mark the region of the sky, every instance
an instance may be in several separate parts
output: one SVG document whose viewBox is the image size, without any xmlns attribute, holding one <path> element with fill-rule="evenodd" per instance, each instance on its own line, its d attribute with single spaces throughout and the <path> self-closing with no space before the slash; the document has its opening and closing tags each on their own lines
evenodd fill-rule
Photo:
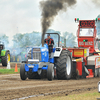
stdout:
<svg viewBox="0 0 100 100">
<path fill-rule="evenodd" d="M 10 37 L 8 38 L 11 40 L 14 34 L 15 35 L 17 33 L 30 33 L 34 31 L 41 32 L 41 10 L 39 4 L 39 2 L 42 0 L 0 0 L 0 35 L 5 34 Z M 99 4 L 100 6 L 100 0 L 77 0 L 77 1 L 76 5 L 72 6 L 73 7 L 68 8 L 66 12 L 59 12 L 59 13 L 55 18 L 55 19 L 50 28 L 51 29 L 55 29 L 53 30 L 60 31 L 62 33 L 66 31 L 75 35 L 77 35 L 76 34 L 78 23 L 75 23 L 74 19 L 77 18 L 82 19 L 80 20 L 88 19 L 86 20 L 90 19 L 91 20 L 96 18 L 100 13 L 100 9 Z"/>
</svg>

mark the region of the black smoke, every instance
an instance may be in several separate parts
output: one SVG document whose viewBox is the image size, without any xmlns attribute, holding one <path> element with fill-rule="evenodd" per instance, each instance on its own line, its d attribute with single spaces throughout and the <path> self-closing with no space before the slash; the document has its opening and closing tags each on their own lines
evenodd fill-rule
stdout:
<svg viewBox="0 0 100 100">
<path fill-rule="evenodd" d="M 44 37 L 45 33 L 47 30 L 51 25 L 56 15 L 58 15 L 59 11 L 64 11 L 62 10 L 66 11 L 68 7 L 72 6 L 76 4 L 76 0 L 44 0 L 46 1 L 41 1 L 40 3 L 40 7 L 42 11 L 41 15 L 42 15 L 41 23 L 42 25 L 42 47 L 44 44 Z"/>
<path fill-rule="evenodd" d="M 96 6 L 97 8 L 97 6 L 100 7 L 100 0 L 92 0 L 92 1 Z"/>
</svg>

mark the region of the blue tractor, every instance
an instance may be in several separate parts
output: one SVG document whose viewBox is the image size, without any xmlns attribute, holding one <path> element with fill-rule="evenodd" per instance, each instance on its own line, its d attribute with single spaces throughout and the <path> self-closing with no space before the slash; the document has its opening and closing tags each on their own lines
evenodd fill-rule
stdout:
<svg viewBox="0 0 100 100">
<path fill-rule="evenodd" d="M 44 73 L 48 80 L 53 80 L 55 72 L 54 74 L 55 71 L 56 73 L 57 79 L 70 79 L 72 75 L 72 62 L 71 53 L 65 48 L 59 47 L 60 39 L 60 35 L 57 33 L 45 33 L 47 34 L 51 34 L 58 35 L 58 38 L 57 47 L 55 47 L 53 48 L 53 52 L 50 54 L 49 55 L 48 49 L 48 45 L 46 44 L 42 44 L 42 45 L 38 47 L 34 47 L 29 50 L 28 54 L 27 61 L 23 61 L 20 67 L 20 76 L 22 80 L 26 80 L 27 76 L 29 80 L 30 79 L 38 79 L 43 78 Z M 43 41 L 45 40 L 42 37 Z"/>
</svg>

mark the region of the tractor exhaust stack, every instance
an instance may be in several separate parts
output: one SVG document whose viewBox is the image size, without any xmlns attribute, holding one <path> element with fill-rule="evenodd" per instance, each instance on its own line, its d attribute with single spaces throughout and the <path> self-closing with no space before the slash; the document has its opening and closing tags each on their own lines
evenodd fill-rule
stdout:
<svg viewBox="0 0 100 100">
<path fill-rule="evenodd" d="M 44 36 L 45 34 L 43 33 L 41 38 L 41 42 L 43 48 L 44 46 Z"/>
</svg>

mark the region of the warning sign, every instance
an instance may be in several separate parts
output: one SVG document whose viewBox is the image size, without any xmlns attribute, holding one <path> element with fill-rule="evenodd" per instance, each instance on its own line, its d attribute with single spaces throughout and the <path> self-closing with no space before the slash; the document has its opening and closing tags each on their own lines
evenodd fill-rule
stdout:
<svg viewBox="0 0 100 100">
<path fill-rule="evenodd" d="M 77 49 L 79 50 L 74 50 L 74 56 L 77 56 L 82 57 L 83 55 L 83 49 L 81 50 Z"/>
</svg>

